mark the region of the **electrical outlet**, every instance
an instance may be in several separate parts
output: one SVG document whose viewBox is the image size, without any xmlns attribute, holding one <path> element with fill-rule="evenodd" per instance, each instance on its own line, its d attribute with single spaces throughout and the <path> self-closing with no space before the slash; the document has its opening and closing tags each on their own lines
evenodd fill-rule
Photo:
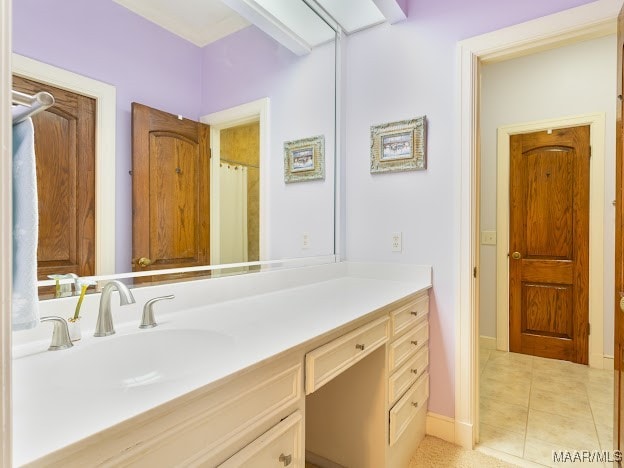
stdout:
<svg viewBox="0 0 624 468">
<path fill-rule="evenodd" d="M 393 253 L 394 252 L 401 252 L 402 250 L 402 233 L 400 232 L 396 232 L 392 234 L 392 244 L 391 244 Z"/>
<path fill-rule="evenodd" d="M 310 246 L 310 236 L 308 232 L 302 234 L 302 246 L 301 244 L 302 249 L 308 249 Z"/>
</svg>

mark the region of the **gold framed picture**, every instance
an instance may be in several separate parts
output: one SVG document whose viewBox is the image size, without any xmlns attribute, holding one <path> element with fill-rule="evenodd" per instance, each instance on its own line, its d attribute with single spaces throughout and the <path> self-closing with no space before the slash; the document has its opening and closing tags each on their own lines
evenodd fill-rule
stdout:
<svg viewBox="0 0 624 468">
<path fill-rule="evenodd" d="M 426 116 L 413 119 L 371 126 L 370 172 L 375 173 L 420 170 L 426 169 Z"/>
<path fill-rule="evenodd" d="M 317 136 L 298 140 L 288 141 L 284 143 L 284 175 L 286 183 L 290 183 L 320 179 L 324 179 L 325 175 L 324 146 L 324 136 Z"/>
</svg>

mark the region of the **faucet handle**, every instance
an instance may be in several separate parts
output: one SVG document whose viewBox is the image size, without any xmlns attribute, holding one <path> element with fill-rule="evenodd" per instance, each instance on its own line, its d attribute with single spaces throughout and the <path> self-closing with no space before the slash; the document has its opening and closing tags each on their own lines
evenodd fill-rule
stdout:
<svg viewBox="0 0 624 468">
<path fill-rule="evenodd" d="M 70 338 L 67 322 L 63 318 L 56 316 L 41 317 L 40 322 L 45 322 L 49 321 L 54 323 L 54 325 L 51 343 L 48 349 L 50 351 L 61 350 L 71 348 L 73 345 Z"/>
<path fill-rule="evenodd" d="M 172 293 L 172 295 L 161 296 L 148 300 L 145 304 L 143 309 L 142 320 L 139 328 L 143 329 L 150 328 L 157 326 L 157 322 L 155 320 L 153 310 L 153 305 L 157 302 L 164 300 L 174 299 L 175 297 Z"/>
</svg>

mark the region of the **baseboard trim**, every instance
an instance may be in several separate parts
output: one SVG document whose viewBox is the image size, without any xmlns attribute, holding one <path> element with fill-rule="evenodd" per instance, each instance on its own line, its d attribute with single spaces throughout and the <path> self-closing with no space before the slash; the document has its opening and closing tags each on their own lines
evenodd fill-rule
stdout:
<svg viewBox="0 0 624 468">
<path fill-rule="evenodd" d="M 451 443 L 455 443 L 455 422 L 453 418 L 429 412 L 428 411 L 426 421 L 426 434 L 436 437 Z"/>
<path fill-rule="evenodd" d="M 473 425 L 463 422 L 455 421 L 454 425 L 455 429 L 455 438 L 454 443 L 466 449 L 471 450 L 474 448 Z"/>
<path fill-rule="evenodd" d="M 603 369 L 606 370 L 614 370 L 614 357 L 605 355 L 604 357 L 603 355 Z"/>
<path fill-rule="evenodd" d="M 489 349 L 492 350 L 496 350 L 497 348 L 497 341 L 496 337 L 480 336 L 479 339 L 479 344 L 481 348 Z"/>
<path fill-rule="evenodd" d="M 345 467 L 323 457 L 307 450 L 305 452 L 305 460 L 310 463 L 318 467 L 325 468 L 345 468 Z"/>
<path fill-rule="evenodd" d="M 591 368 L 609 370 L 614 370 L 614 358 L 613 356 L 598 354 L 590 354 L 589 359 L 589 367 Z"/>
</svg>

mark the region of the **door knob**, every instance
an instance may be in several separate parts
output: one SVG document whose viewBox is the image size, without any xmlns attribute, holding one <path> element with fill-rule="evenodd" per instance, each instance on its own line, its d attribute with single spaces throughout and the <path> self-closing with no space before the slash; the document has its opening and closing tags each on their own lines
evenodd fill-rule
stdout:
<svg viewBox="0 0 624 468">
<path fill-rule="evenodd" d="M 152 260 L 148 258 L 144 257 L 142 257 L 138 260 L 138 264 L 142 267 L 146 267 L 152 264 Z"/>
<path fill-rule="evenodd" d="M 619 307 L 620 305 L 620 309 L 623 313 L 624 311 L 624 298 L 623 296 L 620 300 Z"/>
<path fill-rule="evenodd" d="M 517 260 L 521 259 L 522 255 L 517 251 L 516 251 L 512 253 L 512 258 L 516 260 Z"/>
</svg>

